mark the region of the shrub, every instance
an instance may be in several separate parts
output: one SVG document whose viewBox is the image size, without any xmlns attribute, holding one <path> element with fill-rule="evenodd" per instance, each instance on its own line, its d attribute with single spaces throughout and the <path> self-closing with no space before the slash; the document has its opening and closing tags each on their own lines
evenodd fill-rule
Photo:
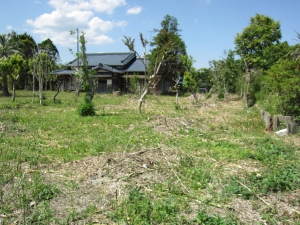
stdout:
<svg viewBox="0 0 300 225">
<path fill-rule="evenodd" d="M 94 106 L 92 103 L 85 103 L 81 104 L 78 108 L 78 114 L 81 116 L 95 116 L 96 114 Z"/>
<path fill-rule="evenodd" d="M 270 91 L 274 91 L 278 94 L 279 98 L 279 102 L 277 106 L 277 113 L 283 114 L 289 116 L 294 116 L 299 122 L 300 118 L 300 77 L 299 62 L 295 61 L 291 59 L 281 59 L 275 64 L 267 71 L 266 83 L 270 90 Z"/>
</svg>

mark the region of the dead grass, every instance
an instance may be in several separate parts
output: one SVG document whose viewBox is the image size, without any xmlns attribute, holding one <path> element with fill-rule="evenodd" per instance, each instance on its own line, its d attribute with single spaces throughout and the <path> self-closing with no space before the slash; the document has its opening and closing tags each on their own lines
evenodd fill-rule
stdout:
<svg viewBox="0 0 300 225">
<path fill-rule="evenodd" d="M 277 224 L 292 224 L 300 219 L 300 190 L 284 193 L 273 193 L 248 200 L 242 199 L 237 196 L 231 196 L 231 200 L 226 200 L 222 195 L 222 188 L 227 177 L 234 176 L 243 176 L 249 173 L 255 173 L 259 175 L 263 167 L 260 162 L 252 159 L 228 160 L 224 158 L 217 160 L 210 155 L 211 149 L 206 149 L 187 151 L 182 147 L 169 147 L 159 143 L 159 147 L 143 148 L 129 153 L 126 145 L 122 151 L 110 153 L 102 153 L 97 156 L 91 156 L 78 160 L 66 163 L 56 161 L 49 165 L 39 165 L 44 183 L 54 184 L 60 191 L 58 195 L 50 201 L 50 207 L 55 213 L 55 217 L 62 221 L 75 212 L 72 224 L 114 224 L 108 215 L 116 204 L 122 204 L 128 195 L 128 187 L 135 187 L 150 194 L 155 198 L 159 198 L 159 193 L 152 188 L 159 184 L 165 184 L 172 180 L 174 186 L 179 187 L 183 193 L 183 198 L 186 198 L 190 209 L 189 213 L 181 213 L 192 222 L 199 210 L 205 210 L 211 215 L 217 214 L 223 216 L 230 215 L 245 224 L 268 224 L 268 216 L 274 218 Z M 133 121 L 124 132 L 131 132 L 138 126 L 148 127 L 157 133 L 166 137 L 166 139 L 187 135 L 191 129 L 196 129 L 210 134 L 214 140 L 207 140 L 199 136 L 197 141 L 229 140 L 233 143 L 241 146 L 245 145 L 241 137 L 235 137 L 233 131 L 239 129 L 240 135 L 245 134 L 249 138 L 257 138 L 260 134 L 252 137 L 253 132 L 249 132 L 249 127 L 235 127 L 239 123 L 248 122 L 247 114 L 240 113 L 244 106 L 242 101 L 236 96 L 228 96 L 225 101 L 220 101 L 215 98 L 205 99 L 204 95 L 199 95 L 200 105 L 194 105 L 192 97 L 180 98 L 180 109 L 175 109 L 174 104 L 169 98 L 162 103 L 158 103 L 151 98 L 147 99 L 143 109 L 148 118 L 141 124 L 137 124 Z M 202 190 L 192 190 L 189 186 L 189 180 L 183 178 L 178 170 L 180 166 L 180 157 L 183 153 L 194 159 L 200 159 L 211 164 L 211 173 L 212 179 L 206 188 Z M 129 110 L 138 106 L 135 99 L 124 99 L 125 103 L 118 105 L 104 105 L 98 109 L 101 113 L 122 114 L 122 110 Z M 291 145 L 300 146 L 299 136 L 276 137 L 273 133 L 263 134 L 281 140 Z M 20 224 L 22 213 L 18 208 L 11 214 L 16 224 Z M 95 210 L 92 214 L 85 217 L 81 216 L 88 206 L 95 206 Z M 24 174 L 29 174 L 36 172 L 24 162 L 23 167 Z M 0 133 L 5 131 L 5 127 L 0 122 Z M 15 184 L 8 184 L 3 188 L 11 188 Z M 259 117 L 251 118 L 254 122 L 259 121 Z M 162 109 L 158 104 L 168 105 Z M 59 148 L 59 143 L 51 142 Z M 167 190 L 163 190 L 165 195 L 169 194 Z M 111 98 L 105 95 L 101 98 Z M 169 107 L 170 111 L 164 111 Z M 260 127 L 262 133 L 264 127 Z"/>
</svg>

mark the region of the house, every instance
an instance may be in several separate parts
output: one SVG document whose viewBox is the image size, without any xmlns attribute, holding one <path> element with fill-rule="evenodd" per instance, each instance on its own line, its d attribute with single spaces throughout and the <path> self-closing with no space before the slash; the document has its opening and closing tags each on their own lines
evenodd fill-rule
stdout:
<svg viewBox="0 0 300 225">
<path fill-rule="evenodd" d="M 89 69 L 97 71 L 93 76 L 98 83 L 97 92 L 100 93 L 110 93 L 114 91 L 127 91 L 130 83 L 129 80 L 135 77 L 137 77 L 140 85 L 143 85 L 146 79 L 145 74 L 145 67 L 143 62 L 144 58 L 138 58 L 135 52 L 118 52 L 116 53 L 93 53 L 87 54 L 87 58 L 88 64 Z M 53 71 L 51 73 L 52 76 L 57 76 L 60 83 L 60 89 L 65 91 L 69 90 L 71 91 L 75 90 L 76 84 L 76 80 L 74 76 L 77 67 L 80 66 L 80 59 L 74 59 L 74 60 L 66 64 L 66 69 Z M 157 88 L 157 92 L 164 92 L 168 83 L 161 80 Z M 146 63 L 148 64 L 148 60 Z"/>
</svg>

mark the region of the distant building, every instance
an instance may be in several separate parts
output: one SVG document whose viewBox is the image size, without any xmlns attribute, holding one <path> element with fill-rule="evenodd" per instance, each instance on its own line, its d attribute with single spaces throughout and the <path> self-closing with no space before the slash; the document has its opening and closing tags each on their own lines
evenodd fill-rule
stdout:
<svg viewBox="0 0 300 225">
<path fill-rule="evenodd" d="M 98 81 L 97 93 L 110 93 L 114 91 L 127 91 L 130 84 L 129 79 L 137 77 L 140 85 L 144 85 L 145 77 L 145 67 L 143 62 L 144 58 L 138 58 L 135 52 L 119 52 L 115 53 L 91 53 L 87 54 L 88 66 L 90 70 L 95 70 L 96 72 L 93 76 Z M 74 75 L 76 71 L 77 66 L 81 64 L 80 59 L 74 59 L 74 60 L 66 64 L 66 69 L 53 71 L 52 71 L 50 75 L 57 76 L 60 83 L 60 90 L 68 91 L 69 90 L 74 91 L 76 82 Z M 161 81 L 157 86 L 156 91 L 161 93 L 163 92 L 167 92 L 170 84 L 166 81 Z M 148 64 L 148 60 L 146 63 Z"/>
</svg>

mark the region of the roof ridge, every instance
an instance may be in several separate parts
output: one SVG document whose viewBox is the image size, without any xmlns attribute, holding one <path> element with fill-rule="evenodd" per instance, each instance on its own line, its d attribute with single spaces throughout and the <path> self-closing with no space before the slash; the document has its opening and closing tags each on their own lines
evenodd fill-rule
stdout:
<svg viewBox="0 0 300 225">
<path fill-rule="evenodd" d="M 87 55 L 105 55 L 120 54 L 132 54 L 132 52 L 99 52 L 97 53 L 87 53 Z"/>
</svg>

